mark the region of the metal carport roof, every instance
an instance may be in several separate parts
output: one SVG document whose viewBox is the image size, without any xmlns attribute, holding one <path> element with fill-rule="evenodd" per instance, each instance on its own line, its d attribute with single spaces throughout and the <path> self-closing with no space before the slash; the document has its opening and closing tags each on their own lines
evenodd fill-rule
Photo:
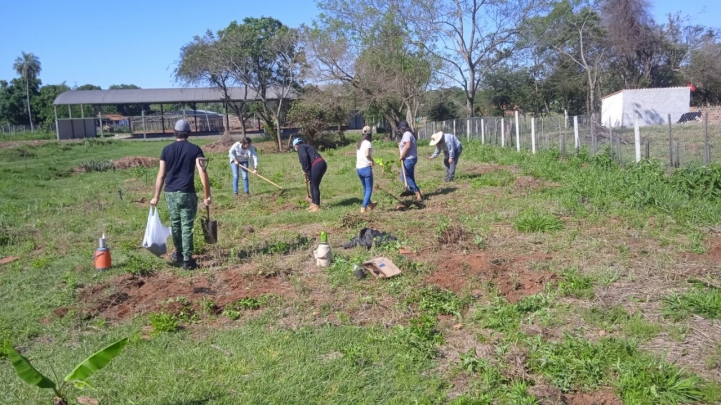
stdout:
<svg viewBox="0 0 721 405">
<path fill-rule="evenodd" d="M 220 102 L 224 100 L 223 92 L 216 88 L 166 88 L 162 89 L 128 89 L 106 90 L 73 90 L 65 92 L 57 96 L 53 105 L 74 105 L 81 104 L 96 105 L 141 104 L 183 103 L 200 102 Z M 256 92 L 248 88 L 246 96 L 244 88 L 240 87 L 228 88 L 230 101 L 256 100 Z M 267 89 L 267 95 L 269 99 L 277 98 L 276 88 Z M 291 90 L 286 98 L 295 98 L 295 92 Z"/>
</svg>

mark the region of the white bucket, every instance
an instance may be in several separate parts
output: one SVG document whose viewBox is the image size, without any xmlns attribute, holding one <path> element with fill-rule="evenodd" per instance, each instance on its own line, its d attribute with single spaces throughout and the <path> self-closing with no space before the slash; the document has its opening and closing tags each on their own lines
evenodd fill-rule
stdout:
<svg viewBox="0 0 721 405">
<path fill-rule="evenodd" d="M 329 266 L 332 260 L 332 256 L 331 252 L 330 245 L 326 243 L 320 243 L 317 248 L 314 252 L 314 255 L 316 259 L 316 263 L 318 267 L 324 268 Z"/>
</svg>

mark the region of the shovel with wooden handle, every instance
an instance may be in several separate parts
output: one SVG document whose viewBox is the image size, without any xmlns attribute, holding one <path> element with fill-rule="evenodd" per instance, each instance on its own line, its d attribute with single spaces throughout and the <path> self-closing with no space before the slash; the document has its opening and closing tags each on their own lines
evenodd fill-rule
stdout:
<svg viewBox="0 0 721 405">
<path fill-rule="evenodd" d="M 203 231 L 204 239 L 206 243 L 211 244 L 216 244 L 218 239 L 217 238 L 217 221 L 210 219 L 209 210 L 209 206 L 206 206 L 206 218 L 201 220 L 201 224 Z"/>
<path fill-rule="evenodd" d="M 309 181 L 306 176 L 306 180 L 305 182 L 306 186 L 307 194 L 306 198 L 305 198 L 307 202 L 312 203 L 312 199 L 310 194 Z"/>
<path fill-rule="evenodd" d="M 237 165 L 244 170 L 249 173 L 251 173 L 257 176 L 281 190 L 281 194 L 284 190 L 285 192 L 284 188 L 275 183 L 261 175 L 255 172 L 251 171 L 247 168 L 242 165 Z"/>
</svg>

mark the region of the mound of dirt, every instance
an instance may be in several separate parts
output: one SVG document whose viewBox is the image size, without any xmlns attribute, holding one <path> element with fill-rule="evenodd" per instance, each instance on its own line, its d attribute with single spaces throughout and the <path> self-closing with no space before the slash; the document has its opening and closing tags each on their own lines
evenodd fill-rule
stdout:
<svg viewBox="0 0 721 405">
<path fill-rule="evenodd" d="M 129 157 L 125 157 L 117 160 L 113 160 L 112 163 L 115 169 L 125 169 L 137 167 L 143 167 L 147 168 L 154 167 L 158 166 L 159 162 L 158 158 L 151 157 L 135 156 L 131 156 Z"/>
<path fill-rule="evenodd" d="M 172 274 L 164 273 L 148 277 L 138 277 L 128 274 L 119 276 L 111 281 L 82 289 L 79 294 L 81 311 L 86 318 L 100 317 L 110 320 L 121 320 L 140 314 L 151 312 L 182 310 L 174 299 L 182 297 L 189 302 L 195 311 L 200 311 L 199 302 L 203 299 L 210 299 L 214 304 L 214 311 L 221 312 L 224 306 L 244 298 L 257 297 L 268 294 L 287 296 L 293 296 L 293 290 L 289 282 L 279 277 L 266 277 L 250 276 L 237 270 L 230 270 L 213 274 L 213 278 L 206 275 L 199 275 L 191 277 L 178 277 Z"/>
<path fill-rule="evenodd" d="M 206 153 L 217 153 L 228 152 L 231 146 L 241 139 L 242 139 L 242 136 L 237 136 L 237 140 L 232 136 L 221 136 L 221 138 L 216 141 L 206 145 L 201 148 Z"/>
<path fill-rule="evenodd" d="M 434 284 L 457 293 L 462 291 L 471 281 L 482 282 L 490 281 L 498 287 L 499 293 L 505 297 L 511 302 L 516 302 L 524 297 L 542 292 L 546 284 L 558 278 L 555 273 L 530 271 L 529 264 L 535 260 L 550 260 L 551 256 L 541 255 L 533 255 L 514 258 L 510 260 L 495 258 L 483 253 L 477 253 L 468 255 L 455 255 L 439 264 L 437 270 L 426 278 L 426 282 Z"/>
</svg>

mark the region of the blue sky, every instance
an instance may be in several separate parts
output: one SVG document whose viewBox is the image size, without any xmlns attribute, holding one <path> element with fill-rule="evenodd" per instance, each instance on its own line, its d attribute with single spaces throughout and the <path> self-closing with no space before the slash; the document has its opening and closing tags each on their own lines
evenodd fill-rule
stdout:
<svg viewBox="0 0 721 405">
<path fill-rule="evenodd" d="M 0 79 L 9 80 L 16 76 L 12 68 L 13 61 L 22 51 L 34 53 L 40 58 L 43 70 L 40 77 L 45 85 L 65 82 L 70 86 L 90 83 L 106 88 L 112 84 L 135 84 L 144 88 L 176 87 L 172 75 L 182 45 L 190 41 L 194 35 L 201 35 L 208 29 L 216 30 L 225 27 L 233 20 L 241 20 L 246 17 L 271 16 L 292 27 L 311 22 L 318 13 L 315 0 L 211 0 L 199 1 L 177 0 L 172 2 L 155 0 L 126 0 L 122 2 L 105 2 L 74 0 L 55 1 L 37 0 L 12 1 L 5 0 L 1 6 L 3 18 L 0 24 Z M 677 0 L 651 0 L 656 21 L 664 21 L 666 13 L 673 13 L 683 8 L 683 14 L 689 16 L 689 23 L 721 27 L 721 7 L 717 6 L 719 0 L 687 0 L 680 4 Z"/>
</svg>

